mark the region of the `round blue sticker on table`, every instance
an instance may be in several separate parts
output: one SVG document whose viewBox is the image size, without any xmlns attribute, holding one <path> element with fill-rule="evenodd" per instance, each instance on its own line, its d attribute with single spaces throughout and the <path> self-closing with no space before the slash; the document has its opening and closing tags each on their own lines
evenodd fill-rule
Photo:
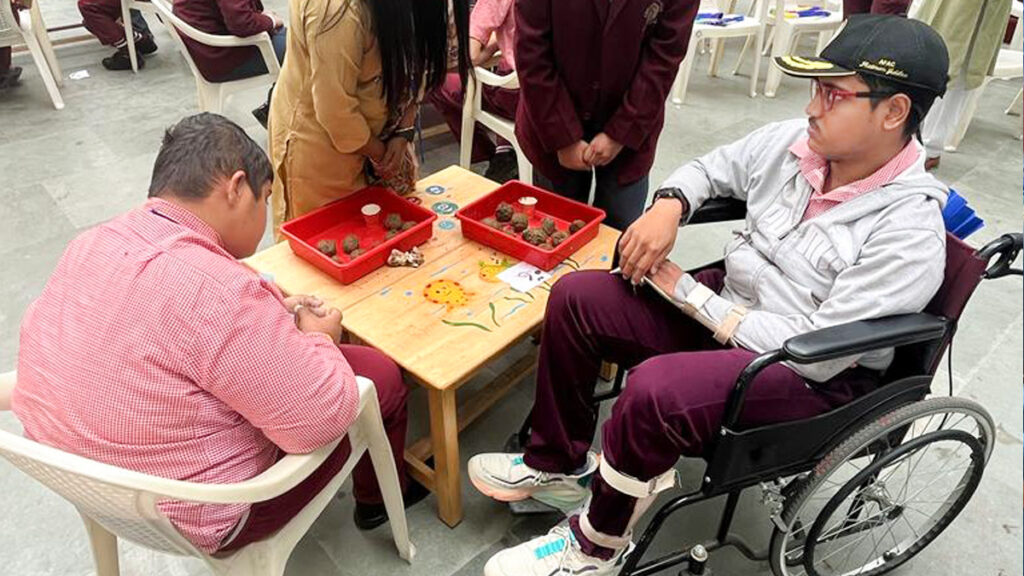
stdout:
<svg viewBox="0 0 1024 576">
<path fill-rule="evenodd" d="M 455 227 L 455 223 L 451 220 L 446 219 L 439 222 L 438 227 L 442 230 L 453 230 Z"/>
<path fill-rule="evenodd" d="M 458 205 L 452 202 L 448 201 L 441 201 L 433 204 L 431 208 L 434 212 L 440 215 L 449 215 L 455 213 L 458 209 Z"/>
<path fill-rule="evenodd" d="M 438 185 L 431 185 L 425 189 L 427 194 L 434 195 L 441 195 L 445 193 L 446 189 L 445 187 Z"/>
</svg>

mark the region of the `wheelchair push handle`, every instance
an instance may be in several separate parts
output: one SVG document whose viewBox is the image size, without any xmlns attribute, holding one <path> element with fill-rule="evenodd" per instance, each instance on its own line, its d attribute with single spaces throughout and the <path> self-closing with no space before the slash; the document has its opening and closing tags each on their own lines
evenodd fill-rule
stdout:
<svg viewBox="0 0 1024 576">
<path fill-rule="evenodd" d="M 985 279 L 995 279 L 1010 275 L 1024 275 L 1024 269 L 1010 267 L 1017 258 L 1022 249 L 1022 233 L 1010 233 L 1002 236 L 986 245 L 977 252 L 978 257 L 986 261 L 990 261 L 994 257 L 998 256 L 997 261 L 986 269 L 984 275 Z"/>
</svg>

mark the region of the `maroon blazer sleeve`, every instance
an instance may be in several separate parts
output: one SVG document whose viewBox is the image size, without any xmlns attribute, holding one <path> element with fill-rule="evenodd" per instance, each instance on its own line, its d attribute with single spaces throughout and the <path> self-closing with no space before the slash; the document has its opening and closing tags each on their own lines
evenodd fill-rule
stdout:
<svg viewBox="0 0 1024 576">
<path fill-rule="evenodd" d="M 639 149 L 655 127 L 655 122 L 663 116 L 657 112 L 664 106 L 679 66 L 687 51 L 695 18 L 700 4 L 699 0 L 666 0 L 664 9 L 649 36 L 637 71 L 620 107 L 604 126 L 604 132 L 614 140 L 633 150 Z"/>
<path fill-rule="evenodd" d="M 257 5 L 249 0 L 217 0 L 217 4 L 229 34 L 240 37 L 249 37 L 264 32 L 271 32 L 274 27 L 273 19 L 256 9 Z"/>
<path fill-rule="evenodd" d="M 521 92 L 520 102 L 524 105 L 539 142 L 547 153 L 553 153 L 583 139 L 583 130 L 571 98 L 557 70 L 552 42 L 551 4 L 560 0 L 517 0 L 515 10 L 516 26 L 515 57 Z"/>
</svg>

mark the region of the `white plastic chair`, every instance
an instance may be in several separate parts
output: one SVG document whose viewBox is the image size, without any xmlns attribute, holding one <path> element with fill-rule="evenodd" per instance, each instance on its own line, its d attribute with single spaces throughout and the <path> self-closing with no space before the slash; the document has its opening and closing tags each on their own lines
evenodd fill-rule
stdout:
<svg viewBox="0 0 1024 576">
<path fill-rule="evenodd" d="M 62 74 L 39 11 L 38 2 L 35 2 L 32 9 L 20 13 L 20 22 L 16 20 L 10 1 L 4 0 L 0 2 L 0 47 L 7 47 L 22 44 L 26 44 L 43 81 L 55 109 L 60 110 L 64 108 L 64 102 L 59 89 L 62 84 Z"/>
<path fill-rule="evenodd" d="M 187 62 L 196 80 L 199 107 L 201 111 L 221 113 L 228 99 L 232 94 L 259 87 L 266 87 L 276 81 L 280 71 L 280 66 L 277 60 L 269 34 L 264 32 L 247 38 L 225 35 L 216 35 L 203 32 L 188 24 L 173 14 L 171 5 L 165 0 L 151 0 L 152 5 L 167 27 Z M 239 47 L 254 46 L 259 49 L 268 70 L 267 74 L 235 81 L 216 83 L 207 81 L 196 66 L 182 39 L 180 33 L 195 41 L 209 46 L 222 47 Z"/>
<path fill-rule="evenodd" d="M 143 12 L 155 14 L 156 10 L 149 1 L 121 0 L 122 21 L 126 36 L 128 52 L 133 73 L 138 73 L 138 57 L 133 39 L 134 39 L 134 30 L 130 12 L 133 9 Z"/>
<path fill-rule="evenodd" d="M 305 455 L 288 455 L 260 475 L 237 484 L 201 484 L 161 478 L 97 462 L 34 442 L 21 436 L 0 430 L 0 454 L 16 466 L 72 503 L 79 511 L 90 539 L 98 576 L 117 576 L 119 572 L 117 538 L 123 538 L 157 551 L 200 558 L 217 575 L 244 576 L 280 576 L 293 549 L 331 500 L 363 454 L 369 452 L 384 498 L 393 536 L 400 556 L 410 562 L 416 550 L 410 542 L 400 485 L 383 425 L 376 393 L 372 381 L 357 377 L 360 395 L 359 415 L 347 434 L 352 447 L 351 456 L 336 477 L 290 522 L 268 539 L 251 544 L 229 555 L 213 557 L 198 550 L 179 533 L 157 507 L 157 502 L 166 499 L 215 504 L 252 503 L 270 500 L 285 493 L 313 473 L 331 454 L 340 440 Z M 0 409 L 9 409 L 9 397 L 16 379 L 15 372 L 0 375 Z"/>
<path fill-rule="evenodd" d="M 533 169 L 523 152 L 514 134 L 515 128 L 514 122 L 483 110 L 482 105 L 483 86 L 491 86 L 513 90 L 519 89 L 519 81 L 515 72 L 503 76 L 495 74 L 481 67 L 476 67 L 466 86 L 462 119 L 462 130 L 460 146 L 460 167 L 470 168 L 475 124 L 479 122 L 510 143 L 515 150 L 517 157 L 519 180 L 528 184 L 533 184 Z"/>
<path fill-rule="evenodd" d="M 819 54 L 827 46 L 833 35 L 844 22 L 842 0 L 808 0 L 808 5 L 817 5 L 828 11 L 828 16 L 794 18 L 785 18 L 786 0 L 775 0 L 774 14 L 772 19 L 774 28 L 774 37 L 771 43 L 771 58 L 779 57 L 791 54 L 798 44 L 799 37 L 804 34 L 818 33 L 818 40 L 815 54 Z M 783 72 L 777 67 L 770 64 L 766 79 L 764 92 L 766 97 L 773 98 L 781 82 Z"/>
<path fill-rule="evenodd" d="M 684 102 L 698 46 L 703 40 L 712 40 L 713 44 L 709 72 L 711 76 L 717 75 L 717 68 L 723 49 L 724 40 L 728 38 L 746 38 L 745 45 L 731 74 L 737 74 L 743 58 L 750 45 L 760 46 L 763 42 L 767 9 L 767 0 L 755 0 L 751 16 L 745 17 L 742 21 L 729 23 L 724 26 L 718 26 L 696 22 L 693 27 L 688 51 L 680 66 L 673 86 L 672 103 L 680 107 Z M 760 71 L 761 59 L 755 51 L 754 68 L 751 76 L 750 95 L 753 99 L 757 94 L 757 83 Z M 713 9 L 717 11 L 718 3 L 709 3 L 702 6 L 702 10 Z"/>
<path fill-rule="evenodd" d="M 1012 80 L 1024 77 L 1024 53 L 1021 49 L 1024 26 L 1019 23 L 1015 29 L 1010 46 L 1001 48 L 992 74 L 986 78 L 981 86 L 972 92 L 961 116 L 958 125 L 943 149 L 948 152 L 955 152 L 964 138 L 978 106 L 985 87 L 993 80 Z M 1019 93 L 1005 113 L 1012 113 L 1018 105 L 1022 95 Z M 1020 18 L 1021 10 L 1021 2 L 1014 2 L 1012 13 Z"/>
</svg>

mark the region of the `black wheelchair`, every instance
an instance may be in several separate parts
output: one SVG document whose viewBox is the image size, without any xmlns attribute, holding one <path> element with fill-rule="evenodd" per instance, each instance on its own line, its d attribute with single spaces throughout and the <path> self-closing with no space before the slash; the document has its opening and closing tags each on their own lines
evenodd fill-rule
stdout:
<svg viewBox="0 0 1024 576">
<path fill-rule="evenodd" d="M 781 349 L 758 356 L 738 375 L 716 443 L 706 459 L 707 467 L 699 490 L 672 498 L 658 509 L 618 574 L 622 576 L 646 576 L 688 563 L 690 574 L 703 574 L 708 552 L 731 546 L 752 561 L 768 562 L 775 576 L 879 576 L 896 568 L 920 552 L 954 520 L 975 492 L 994 445 L 995 424 L 982 405 L 954 396 L 929 398 L 933 377 L 956 332 L 960 315 L 981 280 L 1023 274 L 1012 266 L 1022 248 L 1022 234 L 1006 234 L 977 251 L 951 235 L 947 235 L 946 273 L 942 286 L 924 312 L 834 326 L 788 339 Z M 741 426 L 745 398 L 763 369 L 778 362 L 807 364 L 893 347 L 896 354 L 878 389 L 839 408 L 807 420 L 749 428 Z M 691 505 L 722 496 L 726 500 L 714 539 L 644 562 L 644 557 L 668 517 Z M 757 551 L 730 530 L 741 492 L 759 486 L 774 527 L 767 553 Z M 711 200 L 694 213 L 689 225 L 743 219 L 745 204 L 730 200 Z M 626 370 L 619 370 L 610 391 L 594 396 L 597 403 L 616 397 L 622 390 Z M 525 445 L 530 419 L 510 443 Z"/>
</svg>

